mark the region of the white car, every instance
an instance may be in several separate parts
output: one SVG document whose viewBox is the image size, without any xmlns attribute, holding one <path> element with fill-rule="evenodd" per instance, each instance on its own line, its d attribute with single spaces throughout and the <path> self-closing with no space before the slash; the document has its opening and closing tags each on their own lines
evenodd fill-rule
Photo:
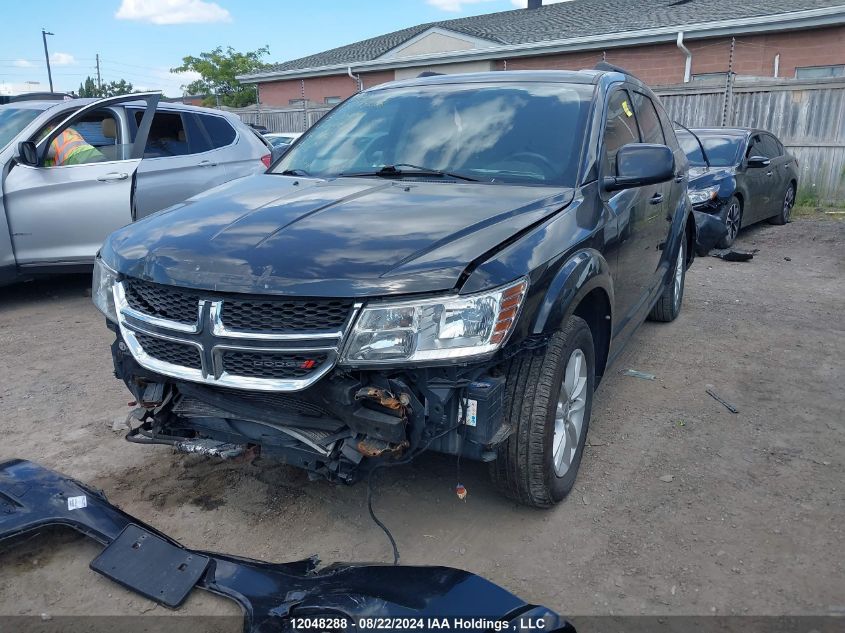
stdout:
<svg viewBox="0 0 845 633">
<path fill-rule="evenodd" d="M 275 132 L 271 133 L 267 133 L 263 135 L 265 139 L 269 141 L 274 148 L 279 147 L 286 147 L 290 145 L 302 135 L 302 133 L 288 132 L 280 132 L 278 133 Z"/>
<path fill-rule="evenodd" d="M 159 102 L 159 94 L 145 93 L 98 99 L 43 100 L 17 101 L 0 107 L 0 285 L 43 272 L 66 272 L 91 268 L 95 255 L 106 236 L 118 228 L 233 179 L 264 171 L 270 165 L 272 150 L 266 140 L 231 113 L 173 103 Z M 95 159 L 80 163 L 54 166 L 48 157 L 52 140 L 70 126 L 97 150 Z"/>
</svg>

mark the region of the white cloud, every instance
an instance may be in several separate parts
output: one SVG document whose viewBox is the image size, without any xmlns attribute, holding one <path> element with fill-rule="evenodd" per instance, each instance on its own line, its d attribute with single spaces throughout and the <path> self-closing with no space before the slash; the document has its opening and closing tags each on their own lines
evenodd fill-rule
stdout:
<svg viewBox="0 0 845 633">
<path fill-rule="evenodd" d="M 59 66 L 73 65 L 77 63 L 74 56 L 68 53 L 61 52 L 57 52 L 50 55 L 50 61 L 52 65 Z"/>
<path fill-rule="evenodd" d="M 433 6 L 441 10 L 449 12 L 461 12 L 465 5 L 470 5 L 493 1 L 491 0 L 426 0 L 428 4 Z"/>
<path fill-rule="evenodd" d="M 226 22 L 231 21 L 230 12 L 216 3 L 203 0 L 123 0 L 114 17 L 119 19 L 139 21 L 162 25 L 171 24 Z"/>
<path fill-rule="evenodd" d="M 35 65 L 31 62 L 27 60 L 23 59 L 18 59 L 13 62 L 14 67 L 25 68 L 29 68 L 34 66 Z"/>
</svg>

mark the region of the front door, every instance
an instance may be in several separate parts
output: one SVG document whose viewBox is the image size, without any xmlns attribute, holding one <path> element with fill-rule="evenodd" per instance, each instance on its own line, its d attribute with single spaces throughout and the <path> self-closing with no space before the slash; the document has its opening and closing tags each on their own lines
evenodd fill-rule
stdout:
<svg viewBox="0 0 845 633">
<path fill-rule="evenodd" d="M 31 140 L 37 143 L 38 162 L 34 165 L 26 165 L 19 161 L 10 169 L 3 183 L 4 201 L 16 259 L 19 266 L 63 265 L 90 262 L 108 235 L 131 221 L 131 202 L 134 174 L 141 160 L 143 146 L 130 141 L 125 123 L 112 106 L 146 98 L 152 116 L 160 95 L 146 94 L 102 99 L 78 110 L 50 130 L 41 130 Z M 81 135 L 92 149 L 73 164 L 57 164 L 50 149 L 53 139 L 70 127 Z M 144 140 L 150 125 L 145 125 L 142 131 Z"/>
<path fill-rule="evenodd" d="M 665 185 L 660 184 L 626 189 L 618 192 L 602 192 L 603 202 L 616 219 L 618 240 L 615 261 L 608 261 L 613 270 L 614 298 L 614 337 L 629 327 L 633 328 L 639 322 L 655 280 L 660 259 L 660 236 L 667 232 L 665 217 L 668 201 Z M 641 138 L 630 94 L 625 90 L 617 90 L 609 97 L 607 117 L 603 140 L 602 157 L 602 175 L 616 175 L 616 156 L 620 148 L 631 143 L 639 143 Z"/>
<path fill-rule="evenodd" d="M 760 134 L 755 134 L 750 139 L 743 164 L 750 200 L 746 200 L 743 211 L 742 226 L 744 227 L 771 216 L 773 178 L 772 165 L 750 166 L 747 162 L 749 158 L 756 157 L 767 158 L 763 140 Z"/>
</svg>

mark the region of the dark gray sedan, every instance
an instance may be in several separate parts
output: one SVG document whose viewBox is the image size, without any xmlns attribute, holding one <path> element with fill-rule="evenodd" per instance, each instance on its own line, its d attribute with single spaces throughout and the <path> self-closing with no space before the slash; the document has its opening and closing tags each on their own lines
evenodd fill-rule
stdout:
<svg viewBox="0 0 845 633">
<path fill-rule="evenodd" d="M 726 225 L 727 233 L 717 245 L 720 249 L 731 246 L 740 229 L 765 219 L 774 224 L 784 224 L 789 221 L 798 186 L 798 162 L 774 135 L 764 130 L 743 128 L 706 128 L 677 130 L 677 137 L 689 160 L 689 196 L 695 210 L 716 216 Z"/>
</svg>

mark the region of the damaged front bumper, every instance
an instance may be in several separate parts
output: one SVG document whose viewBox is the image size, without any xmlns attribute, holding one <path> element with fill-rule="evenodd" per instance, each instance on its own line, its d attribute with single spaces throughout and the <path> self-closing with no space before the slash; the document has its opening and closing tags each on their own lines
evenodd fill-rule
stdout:
<svg viewBox="0 0 845 633">
<path fill-rule="evenodd" d="M 427 449 L 486 462 L 495 459 L 497 447 L 511 433 L 504 416 L 505 380 L 494 361 L 444 367 L 382 369 L 369 371 L 335 369 L 307 389 L 293 393 L 271 393 L 211 386 L 160 375 L 139 365 L 121 338 L 120 332 L 112 326 L 117 336 L 112 348 L 116 376 L 128 386 L 138 404 L 127 440 L 145 444 L 169 444 L 180 452 L 226 457 L 263 455 L 307 470 L 313 477 L 352 483 L 380 462 L 403 459 Z"/>
<path fill-rule="evenodd" d="M 50 526 L 67 526 L 106 546 L 90 568 L 160 604 L 173 608 L 178 607 L 195 587 L 235 600 L 243 608 L 245 632 L 318 630 L 322 627 L 307 626 L 321 618 L 334 618 L 347 624 L 346 630 L 386 628 L 396 630 L 402 626 L 382 627 L 373 618 L 390 618 L 384 622 L 413 620 L 418 630 L 433 630 L 432 622 L 447 619 L 478 623 L 482 626 L 452 627 L 467 630 L 486 630 L 489 622 L 500 622 L 506 631 L 535 630 L 542 621 L 542 631 L 575 632 L 571 626 L 549 609 L 529 604 L 480 576 L 452 568 L 348 564 L 337 564 L 317 570 L 317 559 L 277 564 L 189 549 L 109 503 L 101 492 L 29 461 L 15 460 L 0 464 L 0 541 Z"/>
</svg>

